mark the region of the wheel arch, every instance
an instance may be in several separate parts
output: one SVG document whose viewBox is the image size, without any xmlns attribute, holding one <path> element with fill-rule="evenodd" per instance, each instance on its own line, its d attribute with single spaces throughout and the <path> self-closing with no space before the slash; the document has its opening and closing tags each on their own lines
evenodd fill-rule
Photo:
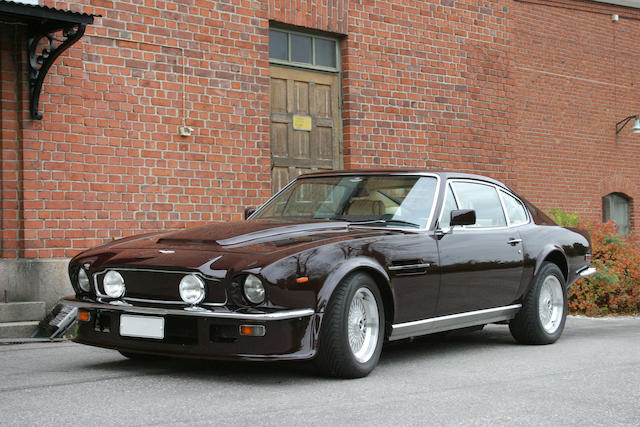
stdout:
<svg viewBox="0 0 640 427">
<path fill-rule="evenodd" d="M 368 274 L 375 282 L 381 294 L 386 323 L 392 323 L 395 315 L 395 298 L 388 274 L 381 265 L 374 260 L 367 258 L 353 258 L 337 267 L 326 279 L 317 297 L 317 311 L 324 312 L 334 292 L 338 286 L 347 276 L 360 272 Z"/>
<path fill-rule="evenodd" d="M 537 258 L 536 265 L 534 273 L 534 280 L 541 268 L 544 262 L 551 262 L 557 265 L 561 271 L 564 277 L 566 285 L 568 279 L 569 271 L 567 257 L 564 251 L 560 246 L 554 245 L 550 245 L 545 248 Z"/>
</svg>

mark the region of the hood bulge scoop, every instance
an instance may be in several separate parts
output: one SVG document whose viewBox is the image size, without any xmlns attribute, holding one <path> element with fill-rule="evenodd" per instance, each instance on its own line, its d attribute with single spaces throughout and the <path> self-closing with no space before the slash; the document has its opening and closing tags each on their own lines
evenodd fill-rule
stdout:
<svg viewBox="0 0 640 427">
<path fill-rule="evenodd" d="M 157 236 L 154 247 L 159 249 L 163 248 L 182 247 L 194 250 L 212 250 L 224 252 L 257 252 L 262 253 L 275 251 L 295 245 L 317 241 L 343 237 L 347 235 L 361 234 L 364 230 L 356 232 L 349 230 L 345 222 L 325 222 L 285 223 L 265 221 L 247 221 L 248 222 L 212 224 L 174 232 L 164 233 Z"/>
</svg>

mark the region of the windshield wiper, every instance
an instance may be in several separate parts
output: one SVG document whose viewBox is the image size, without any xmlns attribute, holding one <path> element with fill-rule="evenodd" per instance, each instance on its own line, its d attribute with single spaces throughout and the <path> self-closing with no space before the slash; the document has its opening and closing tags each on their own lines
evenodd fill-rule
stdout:
<svg viewBox="0 0 640 427">
<path fill-rule="evenodd" d="M 354 221 L 350 221 L 349 225 L 364 225 L 375 224 L 394 225 L 392 224 L 399 225 L 404 225 L 413 227 L 420 228 L 420 225 L 415 223 L 397 219 L 374 219 L 372 220 Z"/>
</svg>

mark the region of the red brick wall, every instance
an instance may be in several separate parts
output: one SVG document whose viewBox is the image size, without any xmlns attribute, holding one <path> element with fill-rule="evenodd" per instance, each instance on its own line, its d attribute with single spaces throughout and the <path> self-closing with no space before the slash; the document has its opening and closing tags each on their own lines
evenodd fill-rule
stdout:
<svg viewBox="0 0 640 427">
<path fill-rule="evenodd" d="M 345 35 L 348 31 L 348 9 L 353 0 L 268 0 L 268 5 L 269 19 L 278 22 L 305 28 Z"/>
<path fill-rule="evenodd" d="M 558 208 L 577 213 L 583 218 L 595 221 L 602 220 L 602 197 L 612 192 L 622 192 L 632 198 L 632 225 L 636 231 L 640 230 L 637 217 L 633 219 L 633 212 L 638 212 L 640 172 L 638 168 L 640 137 L 630 134 L 631 122 L 616 138 L 615 123 L 630 115 L 640 113 L 639 85 L 640 51 L 637 46 L 640 35 L 640 10 L 586 1 L 513 1 L 515 38 L 514 42 L 516 94 L 514 108 L 516 115 L 513 138 L 517 154 L 515 171 L 518 178 L 514 183 L 521 193 L 546 210 Z M 613 13 L 619 15 L 619 22 L 611 22 Z"/>
<path fill-rule="evenodd" d="M 23 159 L 21 126 L 28 114 L 26 57 L 23 47 L 26 43 L 26 26 L 11 24 L 2 24 L 0 31 L 0 121 L 1 125 L 0 132 L 2 144 L 0 152 L 0 176 L 2 181 L 0 195 L 1 226 L 2 234 L 0 245 L 2 253 L 13 257 L 22 256 L 23 228 L 22 175 L 22 163 Z"/>
<path fill-rule="evenodd" d="M 86 36 L 58 59 L 46 79 L 41 100 L 43 121 L 17 120 L 15 94 L 5 46 L 2 42 L 3 198 L 2 257 L 52 258 L 69 256 L 108 239 L 148 231 L 183 227 L 209 221 L 241 219 L 243 207 L 261 204 L 270 194 L 268 22 L 272 21 L 341 35 L 344 163 L 346 167 L 410 166 L 478 172 L 506 180 L 543 208 L 562 207 L 594 219 L 600 215 L 600 193 L 614 187 L 632 197 L 638 178 L 633 166 L 636 141 L 626 133 L 615 139 L 612 129 L 616 120 L 639 111 L 634 92 L 638 56 L 633 54 L 640 25 L 623 17 L 638 11 L 580 1 L 537 2 L 465 0 L 227 0 L 182 2 L 90 0 L 70 3 L 47 0 L 45 5 L 103 15 L 88 28 Z M 180 137 L 177 130 L 184 124 L 195 128 L 192 137 Z M 622 21 L 611 25 L 608 10 L 618 10 Z M 560 9 L 564 3 L 590 11 Z"/>
<path fill-rule="evenodd" d="M 344 163 L 347 168 L 366 166 L 419 167 L 471 171 L 505 179 L 509 177 L 512 155 L 509 144 L 510 101 L 513 87 L 509 68 L 510 60 L 509 1 L 373 1 L 351 2 L 349 12 L 349 35 L 343 45 L 344 139 Z"/>
<path fill-rule="evenodd" d="M 243 205 L 257 205 L 269 195 L 269 134 L 268 25 L 266 4 L 253 1 L 243 2 L 199 1 L 192 5 L 172 2 L 129 2 L 95 1 L 81 8 L 77 3 L 47 2 L 49 6 L 101 14 L 80 41 L 60 57 L 45 80 L 41 103 L 43 121 L 26 121 L 22 130 L 24 165 L 24 256 L 45 258 L 69 256 L 107 239 L 158 229 L 177 228 L 206 221 L 240 219 Z M 193 137 L 182 137 L 177 134 L 184 118 L 185 124 L 194 128 Z M 21 255 L 5 242 L 3 257 L 13 257 Z M 13 235 L 3 227 L 3 242 L 12 241 Z M 183 83 L 186 94 L 183 106 Z"/>
</svg>

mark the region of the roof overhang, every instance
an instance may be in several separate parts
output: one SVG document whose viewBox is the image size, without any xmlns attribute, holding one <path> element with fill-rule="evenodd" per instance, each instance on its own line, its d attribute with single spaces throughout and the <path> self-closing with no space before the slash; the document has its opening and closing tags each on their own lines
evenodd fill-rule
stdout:
<svg viewBox="0 0 640 427">
<path fill-rule="evenodd" d="M 85 31 L 86 25 L 93 24 L 94 15 L 51 8 L 44 6 L 25 4 L 8 1 L 0 0 L 0 21 L 24 24 L 28 29 L 28 42 L 26 47 L 28 59 L 30 103 L 30 112 L 33 119 L 41 119 L 42 115 L 38 110 L 39 99 L 44 79 L 49 69 L 59 55 L 81 38 Z"/>
<path fill-rule="evenodd" d="M 640 8 L 640 0 L 592 0 L 601 3 L 607 3 L 609 4 L 623 6 L 635 8 Z"/>
</svg>

